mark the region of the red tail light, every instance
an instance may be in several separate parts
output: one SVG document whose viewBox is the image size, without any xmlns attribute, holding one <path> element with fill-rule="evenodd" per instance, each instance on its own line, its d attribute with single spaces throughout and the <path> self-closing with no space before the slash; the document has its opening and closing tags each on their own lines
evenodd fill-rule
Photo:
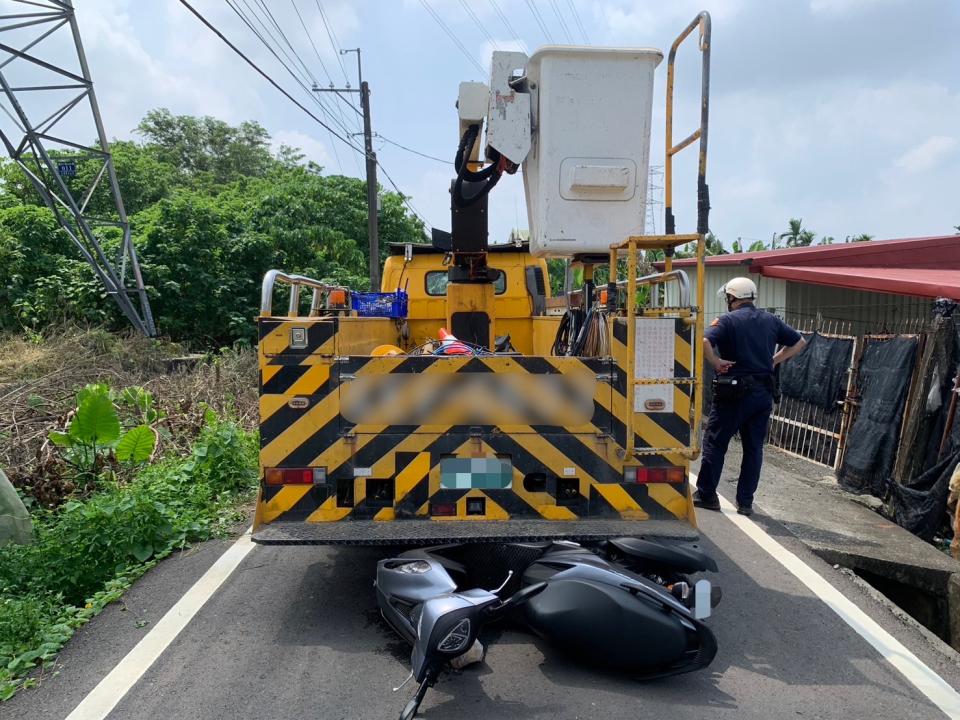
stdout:
<svg viewBox="0 0 960 720">
<path fill-rule="evenodd" d="M 679 484 L 685 482 L 686 474 L 684 467 L 667 466 L 669 467 L 624 467 L 624 481 L 642 484 L 660 483 Z"/>
<path fill-rule="evenodd" d="M 434 516 L 456 516 L 457 512 L 456 505 L 455 503 L 431 503 L 430 507 L 431 515 Z"/>
<path fill-rule="evenodd" d="M 326 477 L 326 468 L 267 468 L 265 471 L 265 480 L 267 485 L 310 484 L 321 483 L 325 481 Z"/>
</svg>

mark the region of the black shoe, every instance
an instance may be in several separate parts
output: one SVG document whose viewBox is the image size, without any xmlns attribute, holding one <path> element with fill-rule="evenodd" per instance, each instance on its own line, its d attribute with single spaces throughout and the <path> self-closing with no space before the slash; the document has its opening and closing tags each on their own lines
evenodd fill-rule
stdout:
<svg viewBox="0 0 960 720">
<path fill-rule="evenodd" d="M 753 510 L 751 505 L 738 505 L 737 510 L 738 514 L 749 517 L 753 515 Z"/>
<path fill-rule="evenodd" d="M 693 496 L 693 502 L 695 506 L 710 510 L 719 511 L 721 510 L 719 499 L 716 495 L 709 497 L 705 497 L 698 489 Z"/>
</svg>

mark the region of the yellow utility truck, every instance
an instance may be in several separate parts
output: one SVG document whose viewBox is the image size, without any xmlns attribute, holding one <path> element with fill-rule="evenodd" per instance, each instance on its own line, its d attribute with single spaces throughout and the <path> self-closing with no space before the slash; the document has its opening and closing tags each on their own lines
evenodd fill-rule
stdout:
<svg viewBox="0 0 960 720">
<path fill-rule="evenodd" d="M 451 232 L 433 231 L 432 243 L 391 246 L 379 293 L 357 293 L 273 270 L 265 277 L 259 322 L 261 478 L 253 539 L 264 544 L 373 544 L 473 542 L 559 538 L 590 540 L 634 534 L 688 540 L 697 536 L 688 465 L 698 454 L 696 427 L 700 419 L 703 254 L 709 204 L 705 182 L 711 23 L 704 12 L 685 29 L 669 51 L 666 82 L 665 235 L 644 235 L 654 76 L 663 56 L 659 49 L 550 46 L 533 53 L 493 52 L 490 83 L 461 83 L 458 100 L 460 135 L 451 187 Z M 702 70 L 700 127 L 676 144 L 672 132 L 674 65 L 677 48 L 698 30 Z M 504 177 L 522 168 L 530 229 L 529 242 L 493 245 L 487 238 L 488 192 Z M 699 148 L 696 233 L 676 234 L 672 198 L 673 156 L 695 142 Z M 581 287 L 551 298 L 546 258 L 561 257 L 584 278 Z M 692 243 L 697 249 L 697 287 L 670 264 L 674 248 Z M 665 271 L 641 276 L 643 260 L 658 249 L 665 254 Z M 283 311 L 273 307 L 279 284 L 287 295 Z"/>
</svg>

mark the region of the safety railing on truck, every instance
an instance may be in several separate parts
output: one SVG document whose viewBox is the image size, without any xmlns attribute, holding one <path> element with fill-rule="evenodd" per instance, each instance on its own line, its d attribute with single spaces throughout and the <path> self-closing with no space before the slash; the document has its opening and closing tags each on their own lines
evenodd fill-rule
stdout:
<svg viewBox="0 0 960 720">
<path fill-rule="evenodd" d="M 640 452 L 677 452 L 694 460 L 700 453 L 699 428 L 702 420 L 703 344 L 704 271 L 705 237 L 709 229 L 709 194 L 706 179 L 706 168 L 709 108 L 711 23 L 708 13 L 702 12 L 686 27 L 672 44 L 668 57 L 666 96 L 664 181 L 665 205 L 665 235 L 631 236 L 626 241 L 610 245 L 609 262 L 611 277 L 608 290 L 609 302 L 616 302 L 617 290 L 626 289 L 627 357 L 627 395 L 632 400 L 637 386 L 660 384 L 685 385 L 690 388 L 690 427 L 689 444 L 685 447 L 644 449 Z M 676 315 L 694 326 L 692 345 L 693 365 L 691 375 L 682 377 L 636 377 L 636 322 L 638 317 Z M 675 63 L 678 49 L 695 29 L 699 29 L 698 49 L 701 55 L 701 99 L 700 126 L 675 145 L 673 138 L 673 114 Z M 676 235 L 676 221 L 673 211 L 673 157 L 699 139 L 699 155 L 697 181 L 697 233 Z M 637 308 L 637 289 L 645 285 L 661 285 L 673 281 L 678 283 L 678 307 L 664 308 L 641 308 Z M 692 243 L 696 246 L 696 302 L 691 302 L 689 280 L 684 272 L 673 270 L 672 261 L 676 248 Z M 664 272 L 637 277 L 638 253 L 642 250 L 661 250 L 664 254 Z M 626 418 L 626 455 L 630 456 L 638 452 L 634 446 L 635 429 L 637 412 L 629 412 Z M 617 276 L 618 260 L 626 252 L 626 278 L 613 280 Z"/>
<path fill-rule="evenodd" d="M 262 282 L 260 315 L 264 317 L 273 317 L 273 299 L 275 286 L 277 282 L 290 286 L 290 292 L 287 316 L 292 317 L 300 317 L 300 298 L 301 288 L 305 287 L 313 289 L 309 314 L 313 318 L 322 313 L 324 295 L 332 291 L 346 291 L 342 287 L 328 284 L 305 276 L 285 273 L 279 270 L 274 269 L 268 271 L 265 275 Z"/>
</svg>

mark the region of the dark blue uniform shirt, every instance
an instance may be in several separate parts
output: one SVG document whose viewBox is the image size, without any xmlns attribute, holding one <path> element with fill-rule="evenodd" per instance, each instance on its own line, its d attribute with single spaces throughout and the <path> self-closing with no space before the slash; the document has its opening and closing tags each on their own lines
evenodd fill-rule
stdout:
<svg viewBox="0 0 960 720">
<path fill-rule="evenodd" d="M 798 343 L 802 336 L 778 317 L 766 311 L 758 309 L 751 303 L 747 303 L 721 317 L 705 331 L 705 335 L 722 359 L 736 362 L 727 373 L 734 375 L 772 375 L 774 370 L 772 358 L 777 345 L 789 347 Z"/>
</svg>

